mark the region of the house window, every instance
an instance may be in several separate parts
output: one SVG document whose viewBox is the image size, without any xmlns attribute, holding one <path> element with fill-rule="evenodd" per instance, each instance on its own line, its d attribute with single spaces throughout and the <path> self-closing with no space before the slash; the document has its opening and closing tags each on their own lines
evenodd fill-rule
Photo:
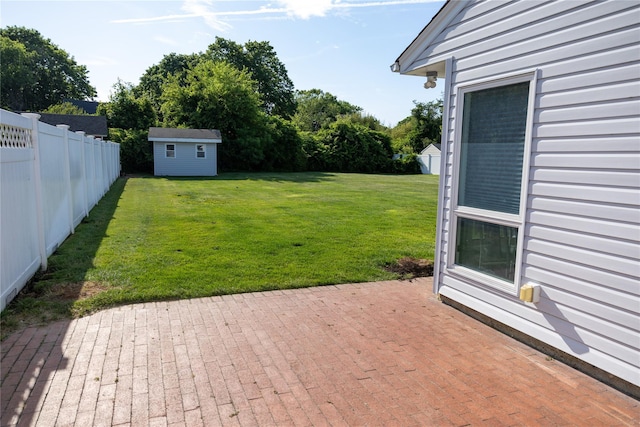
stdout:
<svg viewBox="0 0 640 427">
<path fill-rule="evenodd" d="M 470 87 L 461 90 L 462 108 L 461 128 L 458 133 L 457 149 L 458 165 L 453 224 L 455 247 L 450 264 L 462 274 L 474 276 L 478 273 L 491 278 L 482 282 L 510 288 L 517 286 L 519 270 L 519 250 L 522 237 L 524 186 L 525 155 L 528 151 L 528 141 L 531 107 L 531 89 L 534 75 L 527 75 L 499 82 Z"/>
<path fill-rule="evenodd" d="M 170 158 L 175 158 L 175 144 L 166 144 L 165 147 L 165 157 Z"/>
<path fill-rule="evenodd" d="M 204 144 L 196 144 L 196 157 L 199 158 L 206 158 L 206 149 Z"/>
<path fill-rule="evenodd" d="M 457 220 L 456 253 L 455 258 L 457 264 L 467 267 L 473 270 L 512 282 L 514 281 L 517 244 L 518 228 L 458 216 Z"/>
</svg>

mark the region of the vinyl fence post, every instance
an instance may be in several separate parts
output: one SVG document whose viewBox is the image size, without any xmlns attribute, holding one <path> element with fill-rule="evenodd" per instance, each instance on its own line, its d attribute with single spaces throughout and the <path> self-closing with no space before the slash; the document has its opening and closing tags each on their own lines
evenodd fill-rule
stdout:
<svg viewBox="0 0 640 427">
<path fill-rule="evenodd" d="M 47 260 L 45 234 L 44 217 L 44 210 L 42 194 L 42 184 L 40 158 L 39 139 L 39 121 L 40 115 L 33 113 L 23 113 L 22 115 L 32 120 L 31 138 L 35 156 L 34 161 L 34 184 L 35 188 L 37 228 L 38 234 L 38 240 L 41 269 L 46 272 L 47 266 Z"/>
<path fill-rule="evenodd" d="M 91 163 L 92 167 L 92 180 L 91 184 L 92 188 L 92 192 L 91 209 L 97 204 L 98 199 L 97 192 L 97 188 L 96 153 L 96 147 L 95 140 L 92 134 L 87 136 L 89 139 L 90 137 L 92 159 Z"/>
<path fill-rule="evenodd" d="M 98 140 L 100 141 L 101 163 L 101 168 L 102 170 L 100 182 L 101 184 L 101 198 L 103 197 L 106 192 L 105 189 L 105 145 L 102 140 Z"/>
<path fill-rule="evenodd" d="M 83 192 L 83 211 L 84 217 L 88 217 L 88 197 L 86 163 L 85 137 L 85 131 L 76 131 L 76 135 L 77 134 L 81 136 L 81 160 L 82 166 L 81 168 Z"/>
<path fill-rule="evenodd" d="M 73 213 L 73 194 L 71 184 L 71 174 L 70 167 L 71 169 L 70 155 L 68 134 L 70 126 L 68 125 L 61 124 L 56 126 L 63 130 L 64 156 L 64 177 L 65 181 L 68 204 L 69 213 L 68 217 L 69 221 L 69 230 L 70 234 L 74 234 Z"/>
</svg>

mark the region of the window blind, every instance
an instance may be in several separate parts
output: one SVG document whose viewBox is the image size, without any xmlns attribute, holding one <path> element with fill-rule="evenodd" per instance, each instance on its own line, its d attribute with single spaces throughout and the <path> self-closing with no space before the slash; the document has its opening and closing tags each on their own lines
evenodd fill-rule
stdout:
<svg viewBox="0 0 640 427">
<path fill-rule="evenodd" d="M 461 157 L 458 196 L 458 205 L 513 214 L 519 214 L 522 172 L 529 88 L 529 82 L 465 93 L 464 98 L 464 105 L 461 144 Z"/>
</svg>

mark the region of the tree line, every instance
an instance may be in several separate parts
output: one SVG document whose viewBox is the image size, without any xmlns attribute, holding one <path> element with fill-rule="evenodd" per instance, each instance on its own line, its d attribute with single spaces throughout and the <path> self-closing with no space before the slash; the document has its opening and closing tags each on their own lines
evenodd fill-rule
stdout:
<svg viewBox="0 0 640 427">
<path fill-rule="evenodd" d="M 219 168 L 223 171 L 316 171 L 382 173 L 419 173 L 416 155 L 430 143 L 440 142 L 442 102 L 416 103 L 410 115 L 393 128 L 385 126 L 373 116 L 364 114 L 361 108 L 320 89 L 296 90 L 270 42 L 249 41 L 244 44 L 218 37 L 204 52 L 189 54 L 169 54 L 147 69 L 137 84 L 120 81 L 116 82 L 108 102 L 100 103 L 97 113 L 107 117 L 110 140 L 120 143 L 122 164 L 124 172 L 153 172 L 152 146 L 147 140 L 148 128 L 152 126 L 215 129 L 221 130 L 223 142 L 219 147 Z M 92 99 L 97 92 L 89 83 L 87 69 L 37 31 L 20 27 L 0 28 L 0 105 L 10 110 L 80 114 L 84 113 L 63 102 L 66 98 Z M 405 154 L 394 161 L 394 154 Z"/>
</svg>

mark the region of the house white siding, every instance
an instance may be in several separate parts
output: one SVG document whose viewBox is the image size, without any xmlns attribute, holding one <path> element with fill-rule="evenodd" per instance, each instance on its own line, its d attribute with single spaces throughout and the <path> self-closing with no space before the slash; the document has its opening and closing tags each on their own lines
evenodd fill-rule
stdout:
<svg viewBox="0 0 640 427">
<path fill-rule="evenodd" d="M 421 50 L 405 50 L 401 73 L 425 76 L 421 70 L 448 62 L 451 66 L 444 125 L 441 215 L 435 284 L 439 293 L 638 386 L 640 383 L 640 2 L 611 0 L 607 1 L 479 1 L 445 5 L 456 15 L 439 30 L 425 38 Z M 515 284 L 536 283 L 541 287 L 540 301 L 535 304 L 520 301 L 516 292 L 502 290 L 453 272 L 450 254 L 454 249 L 451 208 L 454 195 L 457 129 L 459 88 L 478 82 L 490 81 L 524 73 L 536 73 L 535 98 L 527 165 L 526 198 L 520 272 Z"/>
<path fill-rule="evenodd" d="M 153 145 L 154 157 L 154 175 L 159 176 L 217 176 L 217 143 L 169 142 L 160 142 L 154 141 Z M 175 147 L 175 157 L 166 157 L 166 144 L 173 144 Z M 197 157 L 196 150 L 196 145 L 205 145 L 205 158 Z"/>
</svg>

